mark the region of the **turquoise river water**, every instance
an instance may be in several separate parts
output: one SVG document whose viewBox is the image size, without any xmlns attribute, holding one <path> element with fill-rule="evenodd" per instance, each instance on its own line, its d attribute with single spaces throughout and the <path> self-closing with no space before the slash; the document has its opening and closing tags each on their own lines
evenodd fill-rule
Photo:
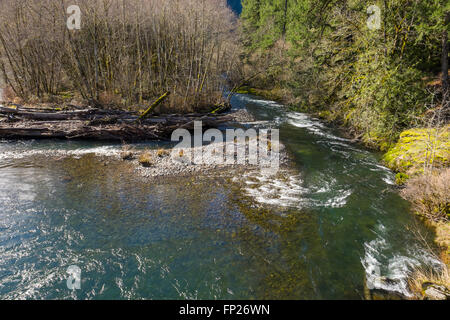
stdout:
<svg viewBox="0 0 450 320">
<path fill-rule="evenodd" d="M 415 233 L 430 239 L 431 233 L 410 213 L 408 203 L 401 199 L 393 183 L 393 173 L 379 164 L 379 156 L 341 137 L 338 132 L 303 114 L 290 111 L 277 103 L 245 95 L 236 95 L 232 101 L 234 108 L 245 108 L 259 120 L 251 125 L 258 127 L 279 127 L 281 140 L 292 157 L 292 163 L 275 176 L 266 176 L 255 170 L 232 175 L 226 172 L 211 175 L 150 180 L 139 177 L 130 164 L 117 160 L 121 145 L 70 141 L 0 141 L 0 299 L 363 299 L 367 280 L 376 287 L 392 290 L 408 295 L 405 276 L 413 266 L 425 264 L 438 265 Z M 76 264 L 81 270 L 81 289 L 73 291 L 66 288 L 67 268 Z M 159 146 L 151 143 L 134 146 L 139 148 Z"/>
</svg>

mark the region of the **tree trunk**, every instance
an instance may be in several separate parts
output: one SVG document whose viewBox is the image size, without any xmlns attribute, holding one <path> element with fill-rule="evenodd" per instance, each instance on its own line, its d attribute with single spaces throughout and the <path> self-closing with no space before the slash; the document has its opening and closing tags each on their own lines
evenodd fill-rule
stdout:
<svg viewBox="0 0 450 320">
<path fill-rule="evenodd" d="M 450 20 L 450 12 L 447 12 L 446 15 L 443 34 L 442 41 L 442 85 L 443 95 L 445 98 L 448 94 L 449 85 L 448 70 L 448 34 L 447 25 L 449 24 Z"/>
<path fill-rule="evenodd" d="M 287 17 L 288 4 L 288 0 L 285 0 L 284 13 L 283 30 L 283 37 L 286 33 Z"/>
</svg>

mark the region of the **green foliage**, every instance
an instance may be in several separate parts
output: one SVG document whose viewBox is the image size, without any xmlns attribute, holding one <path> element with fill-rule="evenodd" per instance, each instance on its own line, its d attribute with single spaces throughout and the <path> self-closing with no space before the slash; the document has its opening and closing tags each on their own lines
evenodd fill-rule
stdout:
<svg viewBox="0 0 450 320">
<path fill-rule="evenodd" d="M 396 184 L 399 185 L 404 185 L 407 181 L 409 178 L 408 174 L 402 173 L 401 172 L 396 174 Z"/>
<path fill-rule="evenodd" d="M 284 17 L 284 10 L 285 0 L 273 0 L 269 1 L 261 0 L 243 0 L 243 11 L 241 16 L 243 20 L 244 34 L 246 38 L 246 44 L 253 48 L 269 48 L 282 36 L 283 26 L 288 21 Z"/>
<path fill-rule="evenodd" d="M 450 146 L 450 126 L 442 128 L 428 129 L 423 128 L 407 130 L 401 133 L 399 141 L 385 154 L 384 161 L 389 167 L 396 171 L 413 176 L 423 172 L 431 167 L 437 168 L 448 166 L 449 162 Z"/>
<path fill-rule="evenodd" d="M 270 83 L 272 87 L 281 87 L 287 90 L 284 101 L 311 112 L 326 114 L 328 118 L 338 119 L 352 128 L 354 134 L 361 137 L 368 145 L 386 148 L 395 143 L 402 131 L 416 125 L 433 98 L 433 94 L 426 89 L 426 82 L 440 70 L 441 41 L 443 31 L 450 27 L 444 23 L 445 15 L 450 9 L 449 1 L 435 0 L 426 1 L 398 0 L 377 1 L 370 3 L 360 0 L 287 0 L 287 11 L 284 15 L 284 1 L 256 0 L 244 0 L 243 5 L 243 20 L 245 43 L 248 50 L 247 60 L 254 66 L 262 62 L 261 56 L 265 54 L 272 62 L 268 71 L 262 74 L 264 79 L 256 78 L 252 86 Z M 368 29 L 367 22 L 369 15 L 366 10 L 373 3 L 381 8 L 381 28 L 377 30 Z M 264 53 L 256 57 L 252 54 L 256 49 Z M 282 33 L 284 23 L 286 34 Z"/>
</svg>

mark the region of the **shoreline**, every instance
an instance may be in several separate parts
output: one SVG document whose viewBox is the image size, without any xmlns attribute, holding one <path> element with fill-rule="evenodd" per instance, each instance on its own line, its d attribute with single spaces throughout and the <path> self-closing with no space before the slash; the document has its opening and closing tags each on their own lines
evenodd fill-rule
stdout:
<svg viewBox="0 0 450 320">
<path fill-rule="evenodd" d="M 395 186 L 400 192 L 405 189 L 410 177 L 403 179 L 406 174 L 393 164 L 386 161 L 386 157 L 389 153 L 389 151 L 401 144 L 401 137 L 393 146 L 384 146 L 383 143 L 369 143 L 364 141 L 361 135 L 356 135 L 352 127 L 344 123 L 338 119 L 330 119 L 328 112 L 319 112 L 311 113 L 305 112 L 305 113 L 318 118 L 328 124 L 338 129 L 344 136 L 363 147 L 381 154 L 380 164 L 385 166 L 391 170 L 396 174 L 396 179 Z M 450 223 L 444 221 L 436 222 L 422 214 L 411 209 L 411 214 L 418 216 L 427 227 L 432 230 L 434 237 L 433 241 L 439 249 L 439 259 L 447 269 L 450 269 L 450 241 L 448 233 L 450 229 Z M 278 100 L 274 100 L 274 96 L 271 90 L 267 90 L 248 87 L 245 87 L 242 93 L 253 94 L 257 94 L 264 99 L 272 100 L 278 103 L 285 104 L 282 99 Z M 421 291 L 422 299 L 431 299 L 425 292 L 426 288 Z M 418 178 L 426 176 L 422 173 L 414 177 Z M 411 199 L 404 199 L 412 204 Z M 408 132 L 415 129 L 410 129 L 403 132 Z M 437 170 L 445 170 L 446 165 L 442 165 L 444 169 Z M 447 290 L 447 297 L 450 297 L 449 293 Z M 389 297 L 389 291 L 385 296 Z M 412 160 L 412 162 L 417 161 L 418 160 Z M 423 283 L 426 285 L 427 281 Z M 413 293 L 418 294 L 418 292 Z"/>
<path fill-rule="evenodd" d="M 154 148 L 136 149 L 122 141 L 122 149 L 101 150 L 97 152 L 94 150 L 78 150 L 66 153 L 42 154 L 31 154 L 31 156 L 44 157 L 49 157 L 53 159 L 60 160 L 70 157 L 76 158 L 91 154 L 105 159 L 106 164 L 112 159 L 116 161 L 128 162 L 134 167 L 134 171 L 146 178 L 155 179 L 165 177 L 190 176 L 196 174 L 209 174 L 216 171 L 219 172 L 230 170 L 256 170 L 261 169 L 261 165 L 249 164 L 248 161 L 249 144 L 240 141 L 217 143 L 213 143 L 199 147 L 193 147 L 188 150 L 181 150 L 184 154 L 180 157 L 180 151 L 174 147 L 161 146 L 159 149 Z M 255 118 L 245 110 L 240 109 L 227 112 L 221 116 L 226 120 L 219 122 L 227 125 L 231 128 L 237 128 L 250 125 L 255 122 Z M 243 147 L 246 151 L 246 159 L 245 163 L 222 164 L 218 156 L 211 155 L 211 148 L 223 151 L 223 156 L 228 158 L 233 157 L 237 163 L 237 153 L 230 155 L 226 148 L 234 148 L 238 150 Z M 118 139 L 107 140 L 99 139 L 85 139 L 75 138 L 73 139 L 45 137 L 41 139 L 33 139 L 32 137 L 20 138 L 14 138 L 4 137 L 0 134 L 0 138 L 7 141 L 36 140 L 51 140 L 56 139 L 62 141 L 97 141 L 100 143 L 108 141 L 113 142 Z M 290 157 L 287 153 L 285 146 L 280 143 L 277 145 L 270 145 L 280 151 L 270 155 L 279 159 L 279 165 L 284 166 L 290 161 Z M 197 152 L 208 155 L 202 159 L 206 163 L 194 163 L 193 156 Z M 171 142 L 168 139 L 158 140 L 149 139 L 148 142 L 158 143 Z M 140 161 L 140 157 L 145 155 L 148 159 L 145 161 Z M 202 121 L 202 116 L 197 119 L 192 118 L 192 121 Z M 266 162 L 270 161 L 270 157 L 265 159 L 258 159 Z M 140 141 L 129 140 L 131 143 Z M 210 128 L 212 126 L 206 126 L 204 129 Z M 0 122 L 0 132 L 1 134 L 1 120 Z M 191 129 L 189 126 L 185 129 Z"/>
</svg>

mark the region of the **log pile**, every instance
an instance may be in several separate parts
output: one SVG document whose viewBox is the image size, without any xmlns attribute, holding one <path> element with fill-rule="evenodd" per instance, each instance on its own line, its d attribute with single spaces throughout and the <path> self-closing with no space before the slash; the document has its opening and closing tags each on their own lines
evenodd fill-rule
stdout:
<svg viewBox="0 0 450 320">
<path fill-rule="evenodd" d="M 175 114 L 170 115 L 150 116 L 143 119 L 137 113 L 125 111 L 107 110 L 94 108 L 76 109 L 65 111 L 57 111 L 50 109 L 25 108 L 17 105 L 13 107 L 0 106 L 0 139 L 40 139 L 49 138 L 72 139 L 115 140 L 121 141 L 169 140 L 173 131 L 179 128 L 193 129 L 195 121 L 202 121 L 203 128 L 214 128 L 220 125 L 233 120 L 231 115 L 223 114 L 185 114 L 181 115 Z"/>
</svg>

